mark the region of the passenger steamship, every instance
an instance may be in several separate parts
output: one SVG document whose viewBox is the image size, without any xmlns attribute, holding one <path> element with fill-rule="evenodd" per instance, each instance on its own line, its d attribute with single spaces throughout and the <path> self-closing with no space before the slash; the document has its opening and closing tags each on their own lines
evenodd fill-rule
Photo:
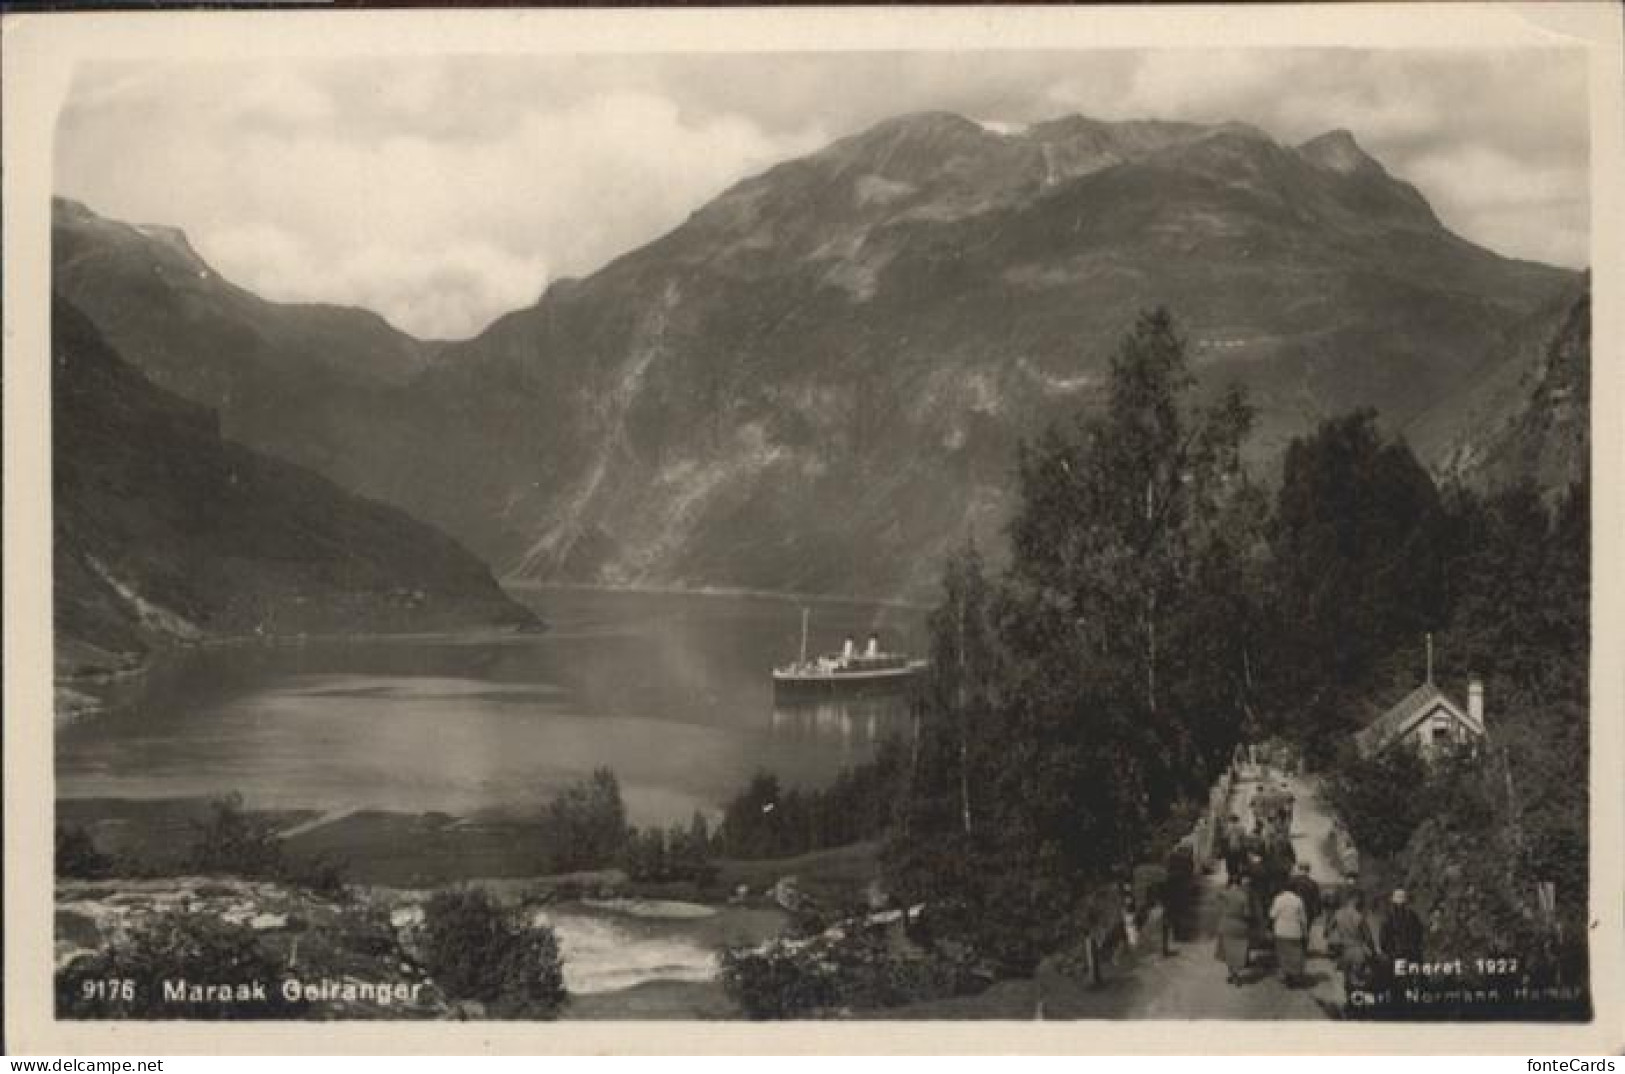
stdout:
<svg viewBox="0 0 1625 1074">
<path fill-rule="evenodd" d="M 776 698 L 809 698 L 834 694 L 847 695 L 869 692 L 896 691 L 908 685 L 912 678 L 928 666 L 928 661 L 910 659 L 907 654 L 881 651 L 877 636 L 871 634 L 864 649 L 859 651 L 851 637 L 846 638 L 841 652 L 808 659 L 807 653 L 807 612 L 804 608 L 802 615 L 801 651 L 799 659 L 789 664 L 774 668 L 772 672 Z"/>
</svg>

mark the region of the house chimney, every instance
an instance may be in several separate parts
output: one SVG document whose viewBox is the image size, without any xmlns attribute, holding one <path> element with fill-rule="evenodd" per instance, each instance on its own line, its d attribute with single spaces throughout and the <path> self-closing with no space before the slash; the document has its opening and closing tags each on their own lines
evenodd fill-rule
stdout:
<svg viewBox="0 0 1625 1074">
<path fill-rule="evenodd" d="M 1469 681 L 1468 692 L 1468 714 L 1470 718 L 1477 722 L 1480 727 L 1484 727 L 1484 688 L 1481 680 L 1475 678 Z"/>
</svg>

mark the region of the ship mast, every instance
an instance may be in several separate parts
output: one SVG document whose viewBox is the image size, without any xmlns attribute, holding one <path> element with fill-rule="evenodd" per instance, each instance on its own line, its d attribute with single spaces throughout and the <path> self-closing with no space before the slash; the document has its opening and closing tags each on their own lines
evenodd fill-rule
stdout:
<svg viewBox="0 0 1625 1074">
<path fill-rule="evenodd" d="M 802 610 L 801 635 L 800 658 L 800 663 L 805 665 L 807 658 L 808 614 L 808 610 L 805 606 Z"/>
</svg>

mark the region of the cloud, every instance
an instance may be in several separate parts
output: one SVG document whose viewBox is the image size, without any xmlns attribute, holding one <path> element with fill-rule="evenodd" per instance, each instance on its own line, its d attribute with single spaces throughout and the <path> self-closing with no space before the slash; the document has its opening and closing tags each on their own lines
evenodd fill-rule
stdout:
<svg viewBox="0 0 1625 1074">
<path fill-rule="evenodd" d="M 1574 265 L 1587 260 L 1586 72 L 1577 55 L 1560 51 L 1104 50 L 1089 52 L 886 53 L 416 58 L 93 67 L 77 79 L 57 129 L 57 189 L 117 218 L 180 225 L 223 274 L 271 298 L 366 305 L 420 336 L 462 337 L 539 295 L 553 276 L 585 274 L 662 233 L 736 180 L 900 112 L 943 108 L 995 124 L 1023 124 L 1075 111 L 1108 118 L 1241 119 L 1291 143 L 1345 126 L 1396 173 L 1416 183 L 1453 228 L 1502 252 Z"/>
</svg>

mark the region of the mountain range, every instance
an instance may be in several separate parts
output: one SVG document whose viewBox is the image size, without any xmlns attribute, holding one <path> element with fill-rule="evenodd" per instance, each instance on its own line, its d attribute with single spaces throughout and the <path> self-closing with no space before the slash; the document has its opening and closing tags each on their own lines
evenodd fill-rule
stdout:
<svg viewBox="0 0 1625 1074">
<path fill-rule="evenodd" d="M 156 386 L 112 350 L 99 331 L 60 295 L 53 303 L 52 341 L 54 581 L 58 671 L 64 680 L 131 669 L 160 646 L 220 637 L 534 626 L 536 617 L 503 594 L 485 565 L 449 538 L 392 507 L 367 501 L 300 467 L 262 455 L 222 437 L 215 412 Z"/>
<path fill-rule="evenodd" d="M 1505 258 L 1451 233 L 1413 186 L 1392 175 L 1344 130 L 1288 146 L 1249 126 L 1064 118 L 1005 134 L 952 114 L 904 115 L 735 184 L 668 233 L 584 278 L 555 281 L 534 305 L 505 315 L 470 341 L 416 342 L 364 310 L 269 303 L 220 278 L 175 230 L 115 223 L 69 201 L 55 205 L 55 285 L 155 384 L 219 411 L 222 433 L 443 528 L 511 579 L 638 585 L 723 586 L 893 597 L 929 594 L 943 549 L 971 534 L 990 543 L 1005 517 L 1016 445 L 1047 423 L 1098 404 L 1110 353 L 1142 307 L 1167 305 L 1186 334 L 1203 392 L 1239 380 L 1259 412 L 1250 459 L 1266 472 L 1289 438 L 1342 411 L 1370 405 L 1440 470 L 1491 483 L 1523 470 L 1554 486 L 1574 476 L 1577 395 L 1542 385 L 1547 370 L 1574 380 L 1589 333 L 1574 326 L 1589 284 L 1576 272 Z"/>
</svg>

